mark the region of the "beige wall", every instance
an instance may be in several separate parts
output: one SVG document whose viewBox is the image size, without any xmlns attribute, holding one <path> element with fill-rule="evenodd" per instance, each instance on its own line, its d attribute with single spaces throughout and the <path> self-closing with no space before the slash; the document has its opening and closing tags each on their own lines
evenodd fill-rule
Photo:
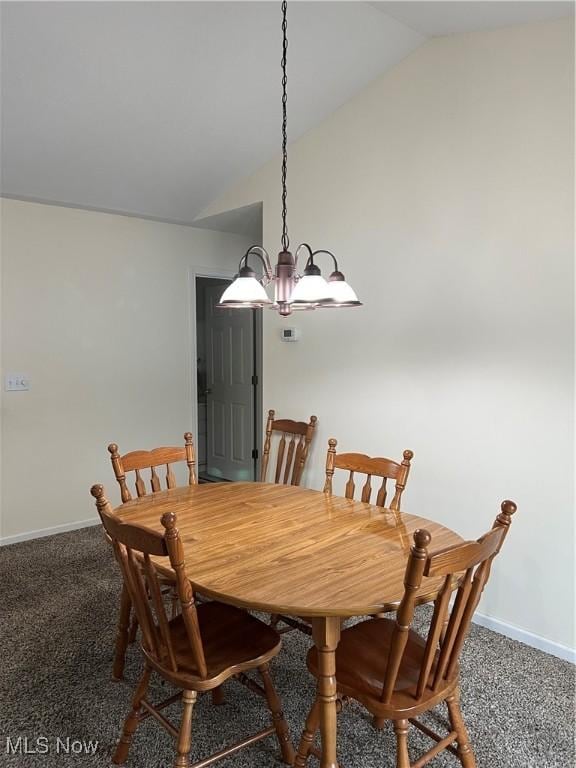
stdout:
<svg viewBox="0 0 576 768">
<path fill-rule="evenodd" d="M 289 230 L 294 241 L 332 249 L 365 304 L 364 308 L 296 314 L 287 321 L 265 312 L 264 405 L 285 416 L 319 415 L 320 425 L 307 482 L 320 488 L 326 441 L 335 435 L 342 449 L 397 456 L 408 446 L 416 452 L 406 500 L 405 509 L 443 521 L 469 538 L 489 527 L 503 497 L 517 500 L 520 512 L 481 607 L 483 613 L 537 644 L 540 638 L 574 648 L 573 571 L 572 310 L 573 202 L 572 47 L 571 20 L 432 40 L 373 84 L 291 147 L 288 177 Z M 206 215 L 262 200 L 264 204 L 264 244 L 273 250 L 279 245 L 279 167 L 276 159 L 211 206 Z M 281 344 L 278 333 L 283 323 L 302 329 L 301 342 Z"/>
<path fill-rule="evenodd" d="M 201 272 L 218 271 L 233 274 L 247 245 L 244 237 L 114 215 L 8 200 L 2 200 L 2 372 L 27 373 L 31 380 L 30 392 L 2 392 L 2 508 L 0 537 L 8 537 L 56 526 L 64 526 L 96 516 L 88 488 L 95 482 L 104 482 L 114 500 L 117 495 L 106 446 L 115 439 L 125 451 L 160 444 L 181 444 L 183 432 L 193 427 L 190 274 L 196 267 Z"/>
</svg>

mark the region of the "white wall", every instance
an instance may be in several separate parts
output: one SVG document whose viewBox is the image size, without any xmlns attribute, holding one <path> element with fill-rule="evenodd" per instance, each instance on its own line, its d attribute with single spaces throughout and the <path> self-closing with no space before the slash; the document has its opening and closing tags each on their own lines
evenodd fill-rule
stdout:
<svg viewBox="0 0 576 768">
<path fill-rule="evenodd" d="M 326 440 L 335 435 L 342 449 L 397 456 L 408 446 L 416 452 L 406 497 L 405 510 L 441 521 L 470 538 L 489 528 L 503 498 L 513 498 L 520 509 L 480 611 L 514 628 L 574 649 L 573 466 L 572 296 L 573 214 L 572 36 L 570 20 L 432 40 L 290 147 L 288 209 L 291 238 L 336 251 L 343 270 L 365 303 L 364 308 L 296 314 L 286 321 L 265 313 L 264 405 L 287 417 L 319 415 L 318 441 L 311 457 L 310 486 L 321 488 Z M 264 244 L 273 251 L 279 244 L 279 165 L 276 159 L 204 211 L 206 215 L 262 200 L 264 204 Z M 277 332 L 284 323 L 303 329 L 301 342 L 281 344 Z"/>
<path fill-rule="evenodd" d="M 7 537 L 61 525 L 65 526 L 96 516 L 89 488 L 94 482 L 104 482 L 112 499 L 118 497 L 106 446 L 115 440 L 123 451 L 163 444 L 183 444 L 183 433 L 193 427 L 192 373 L 190 271 L 234 273 L 248 242 L 241 236 L 94 212 L 8 200 L 2 200 L 2 332 L 3 372 L 27 373 L 31 380 L 30 392 L 2 392 L 2 508 L 0 537 Z"/>
</svg>

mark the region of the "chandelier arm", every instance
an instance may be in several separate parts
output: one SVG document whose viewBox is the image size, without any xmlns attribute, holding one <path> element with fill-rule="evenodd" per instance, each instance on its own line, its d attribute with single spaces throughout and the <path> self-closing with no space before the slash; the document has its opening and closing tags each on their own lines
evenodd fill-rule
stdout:
<svg viewBox="0 0 576 768">
<path fill-rule="evenodd" d="M 295 256 L 297 257 L 301 249 L 305 248 L 308 251 L 309 257 L 313 257 L 313 252 L 309 244 L 305 243 L 301 243 L 298 247 L 295 252 Z"/>
<path fill-rule="evenodd" d="M 251 245 L 242 258 L 239 265 L 240 270 L 243 262 L 246 267 L 248 264 L 248 258 L 250 255 L 254 255 L 259 259 L 263 266 L 264 270 L 264 277 L 267 283 L 271 282 L 273 279 L 273 273 L 268 252 L 263 247 L 256 245 Z"/>
<path fill-rule="evenodd" d="M 296 250 L 294 256 L 294 262 L 295 268 L 297 267 L 299 254 L 302 249 L 307 249 L 309 256 L 305 266 L 307 266 L 309 261 L 313 256 L 313 252 L 309 244 L 305 243 L 301 243 Z"/>
<path fill-rule="evenodd" d="M 313 263 L 313 257 L 318 254 L 326 254 L 332 257 L 334 264 L 335 271 L 339 271 L 337 261 L 335 255 L 330 251 L 323 249 L 319 249 L 313 252 L 309 258 L 310 263 Z"/>
</svg>

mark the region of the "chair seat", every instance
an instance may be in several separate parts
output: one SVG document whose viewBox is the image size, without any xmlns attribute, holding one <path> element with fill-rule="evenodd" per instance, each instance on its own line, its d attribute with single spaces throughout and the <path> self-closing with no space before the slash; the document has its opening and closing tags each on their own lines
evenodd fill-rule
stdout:
<svg viewBox="0 0 576 768">
<path fill-rule="evenodd" d="M 436 691 L 427 688 L 422 697 L 417 700 L 415 695 L 426 644 L 425 640 L 413 630 L 409 630 L 407 642 L 391 701 L 386 705 L 380 701 L 395 624 L 390 619 L 378 618 L 364 621 L 342 631 L 341 639 L 336 652 L 336 675 L 339 692 L 361 701 L 368 710 L 377 716 L 387 717 L 393 712 L 421 709 L 430 705 L 430 700 L 439 698 L 457 681 L 457 672 L 453 681 L 442 686 Z M 314 647 L 308 652 L 307 663 L 312 674 L 318 677 L 318 650 Z M 431 676 L 435 670 L 436 660 L 432 666 Z"/>
<path fill-rule="evenodd" d="M 202 680 L 195 660 L 190 652 L 190 645 L 182 614 L 172 619 L 169 623 L 174 652 L 179 672 L 174 674 L 173 682 L 178 685 L 187 685 L 193 690 L 208 690 L 217 686 L 238 672 L 266 663 L 279 653 L 281 645 L 280 637 L 274 629 L 243 610 L 215 601 L 211 601 L 197 605 L 197 614 L 207 668 L 207 677 Z M 143 648 L 144 652 L 153 668 L 159 668 L 152 655 Z M 169 665 L 165 656 L 164 660 L 163 675 Z"/>
</svg>

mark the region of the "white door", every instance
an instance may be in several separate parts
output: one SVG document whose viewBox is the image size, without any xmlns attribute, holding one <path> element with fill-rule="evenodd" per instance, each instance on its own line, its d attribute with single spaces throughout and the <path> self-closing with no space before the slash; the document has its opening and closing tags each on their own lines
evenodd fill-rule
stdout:
<svg viewBox="0 0 576 768">
<path fill-rule="evenodd" d="M 220 309 L 215 307 L 224 289 L 222 285 L 205 288 L 205 303 L 207 380 L 207 474 L 233 481 L 250 481 L 255 479 L 255 460 L 253 453 L 255 442 L 254 405 L 254 314 L 252 310 Z"/>
</svg>

